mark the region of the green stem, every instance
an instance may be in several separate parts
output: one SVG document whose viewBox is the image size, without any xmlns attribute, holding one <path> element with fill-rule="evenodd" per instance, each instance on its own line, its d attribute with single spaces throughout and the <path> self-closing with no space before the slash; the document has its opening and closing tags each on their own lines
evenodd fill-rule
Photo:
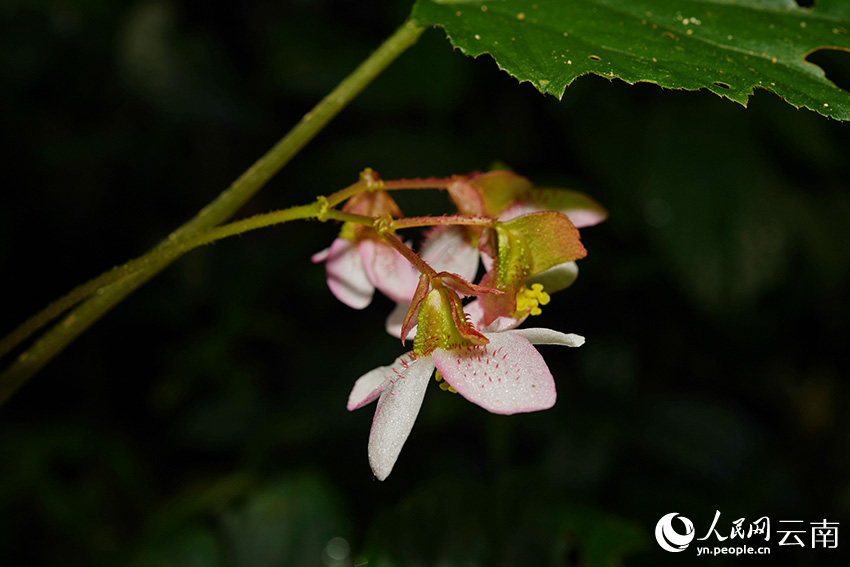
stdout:
<svg viewBox="0 0 850 567">
<path fill-rule="evenodd" d="M 79 286 L 32 317 L 7 336 L 0 340 L 0 357 L 4 356 L 34 332 L 78 303 L 108 285 L 130 279 L 158 260 L 171 260 L 195 248 L 229 236 L 301 218 L 317 218 L 322 215 L 325 220 L 338 220 L 371 226 L 374 222 L 373 218 L 332 210 L 323 211 L 321 202 L 314 204 L 266 213 L 217 227 L 190 238 L 158 247 L 145 255 L 118 266 Z"/>
<path fill-rule="evenodd" d="M 373 226 L 376 219 L 372 217 L 335 210 L 330 210 L 322 213 L 322 217 L 321 220 L 334 220 L 354 223 L 366 226 Z"/>
<path fill-rule="evenodd" d="M 159 251 L 203 232 L 227 220 L 277 172 L 287 163 L 337 114 L 403 52 L 415 43 L 425 29 L 413 21 L 407 21 L 295 126 L 292 130 L 215 199 L 190 220 L 169 235 L 167 239 L 147 255 L 137 260 L 144 266 L 131 276 L 100 288 L 20 355 L 0 376 L 0 404 L 6 401 L 33 375 L 78 336 L 115 305 L 171 263 L 179 254 L 156 255 Z M 31 325 L 21 332 L 16 331 L 2 343 L 5 349 L 12 350 L 42 325 L 82 299 L 75 291 L 54 303 L 45 310 L 38 326 Z"/>
<path fill-rule="evenodd" d="M 307 113 L 291 131 L 211 203 L 205 207 L 192 219 L 171 234 L 168 239 L 174 240 L 197 233 L 228 219 L 275 174 L 287 163 L 333 118 L 403 52 L 417 41 L 424 29 L 413 21 L 407 21 L 349 76 L 345 79 L 311 111 Z"/>
<path fill-rule="evenodd" d="M 128 285 L 140 278 L 150 279 L 149 271 L 163 265 L 193 249 L 227 237 L 253 230 L 298 219 L 316 218 L 322 208 L 320 202 L 260 215 L 217 227 L 167 246 L 161 246 L 146 254 L 113 269 L 74 290 L 91 290 L 94 295 L 71 312 L 42 338 L 17 358 L 15 362 L 0 375 L 0 403 L 4 402 L 34 374 L 98 318 L 113 306 L 116 291 L 121 293 L 120 298 L 126 297 L 135 287 Z"/>
</svg>

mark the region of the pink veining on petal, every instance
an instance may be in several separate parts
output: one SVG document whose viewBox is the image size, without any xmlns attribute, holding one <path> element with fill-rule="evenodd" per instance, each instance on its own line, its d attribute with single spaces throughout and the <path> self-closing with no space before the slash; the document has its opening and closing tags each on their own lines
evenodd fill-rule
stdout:
<svg viewBox="0 0 850 567">
<path fill-rule="evenodd" d="M 438 349 L 433 352 L 432 357 L 436 366 L 447 382 L 465 398 L 491 412 L 499 414 L 510 414 L 548 409 L 554 405 L 556 398 L 556 390 L 554 380 L 543 358 L 528 340 L 518 334 L 509 331 L 500 333 L 485 333 L 490 344 L 478 347 L 448 350 Z"/>
<path fill-rule="evenodd" d="M 329 288 L 335 297 L 345 304 L 355 309 L 363 309 L 371 302 L 374 292 L 374 287 L 367 278 L 357 246 L 352 241 L 342 238 L 336 238 L 325 255 L 322 251 L 314 256 L 314 262 L 316 257 L 325 257 L 326 264 L 327 282 Z"/>
<path fill-rule="evenodd" d="M 350 412 L 360 408 L 375 400 L 382 392 L 400 379 L 405 378 L 407 374 L 415 363 L 412 352 L 408 352 L 395 360 L 392 365 L 376 368 L 360 377 L 356 382 L 349 396 L 347 408 Z"/>
<path fill-rule="evenodd" d="M 400 253 L 384 242 L 373 240 L 365 240 L 360 243 L 360 250 L 364 268 L 370 282 L 389 298 L 398 303 L 410 302 L 419 281 L 419 272 Z"/>
</svg>

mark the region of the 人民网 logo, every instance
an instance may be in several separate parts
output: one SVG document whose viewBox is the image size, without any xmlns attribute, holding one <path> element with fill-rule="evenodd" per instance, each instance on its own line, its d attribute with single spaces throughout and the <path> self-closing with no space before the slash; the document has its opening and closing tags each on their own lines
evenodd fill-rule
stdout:
<svg viewBox="0 0 850 567">
<path fill-rule="evenodd" d="M 673 512 L 662 517 L 658 522 L 655 529 L 655 534 L 658 544 L 667 551 L 672 552 L 680 552 L 686 549 L 695 536 L 694 526 L 690 520 L 682 516 L 678 516 L 681 521 L 684 525 L 685 533 L 681 534 L 674 529 L 673 525 L 673 519 L 677 517 L 677 513 Z"/>
</svg>

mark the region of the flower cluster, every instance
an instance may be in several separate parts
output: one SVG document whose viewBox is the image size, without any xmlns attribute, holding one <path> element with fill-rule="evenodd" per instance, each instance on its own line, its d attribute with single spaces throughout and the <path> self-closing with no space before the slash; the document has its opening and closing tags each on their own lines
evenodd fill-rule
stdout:
<svg viewBox="0 0 850 567">
<path fill-rule="evenodd" d="M 353 308 L 362 310 L 370 303 L 376 289 L 398 304 L 387 320 L 387 331 L 405 342 L 412 339 L 414 347 L 391 364 L 374 369 L 357 380 L 347 402 L 349 411 L 378 400 L 367 449 L 373 474 L 382 481 L 390 474 L 420 409 L 427 386 L 435 370 L 440 385 L 491 412 L 505 415 L 551 408 L 557 399 L 554 378 L 534 345 L 552 344 L 578 347 L 585 341 L 581 336 L 543 328 L 517 328 L 530 316 L 539 315 L 553 293 L 571 285 L 579 273 L 575 261 L 587 255 L 577 229 L 598 223 L 606 217 L 605 209 L 588 197 L 575 191 L 537 188 L 521 176 L 501 171 L 435 180 L 383 182 L 369 169 L 362 174 L 364 190 L 352 193 L 341 210 L 347 219 L 331 246 L 313 257 L 313 262 L 325 262 L 329 289 L 339 300 Z M 387 190 L 425 186 L 444 188 L 457 208 L 457 216 L 405 218 Z M 395 234 L 398 229 L 431 225 L 417 254 Z M 481 263 L 484 275 L 474 284 Z"/>
</svg>

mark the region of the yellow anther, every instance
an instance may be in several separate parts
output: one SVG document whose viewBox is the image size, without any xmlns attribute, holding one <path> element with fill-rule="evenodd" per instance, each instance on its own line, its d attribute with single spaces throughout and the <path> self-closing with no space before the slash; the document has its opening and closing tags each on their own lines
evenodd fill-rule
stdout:
<svg viewBox="0 0 850 567">
<path fill-rule="evenodd" d="M 517 309 L 513 317 L 520 318 L 528 314 L 535 316 L 542 313 L 540 306 L 548 304 L 551 298 L 547 293 L 543 291 L 543 285 L 539 283 L 534 283 L 531 288 L 524 287 L 517 292 L 516 299 Z"/>
<path fill-rule="evenodd" d="M 543 285 L 539 283 L 534 283 L 536 284 L 532 284 L 531 293 L 533 293 L 538 301 L 540 305 L 547 305 L 550 301 L 550 295 L 543 291 Z"/>
<path fill-rule="evenodd" d="M 439 382 L 439 386 L 441 390 L 450 392 L 451 393 L 457 393 L 457 391 L 452 387 L 447 382 L 443 381 L 443 376 L 438 369 L 435 373 L 435 379 Z"/>
</svg>

